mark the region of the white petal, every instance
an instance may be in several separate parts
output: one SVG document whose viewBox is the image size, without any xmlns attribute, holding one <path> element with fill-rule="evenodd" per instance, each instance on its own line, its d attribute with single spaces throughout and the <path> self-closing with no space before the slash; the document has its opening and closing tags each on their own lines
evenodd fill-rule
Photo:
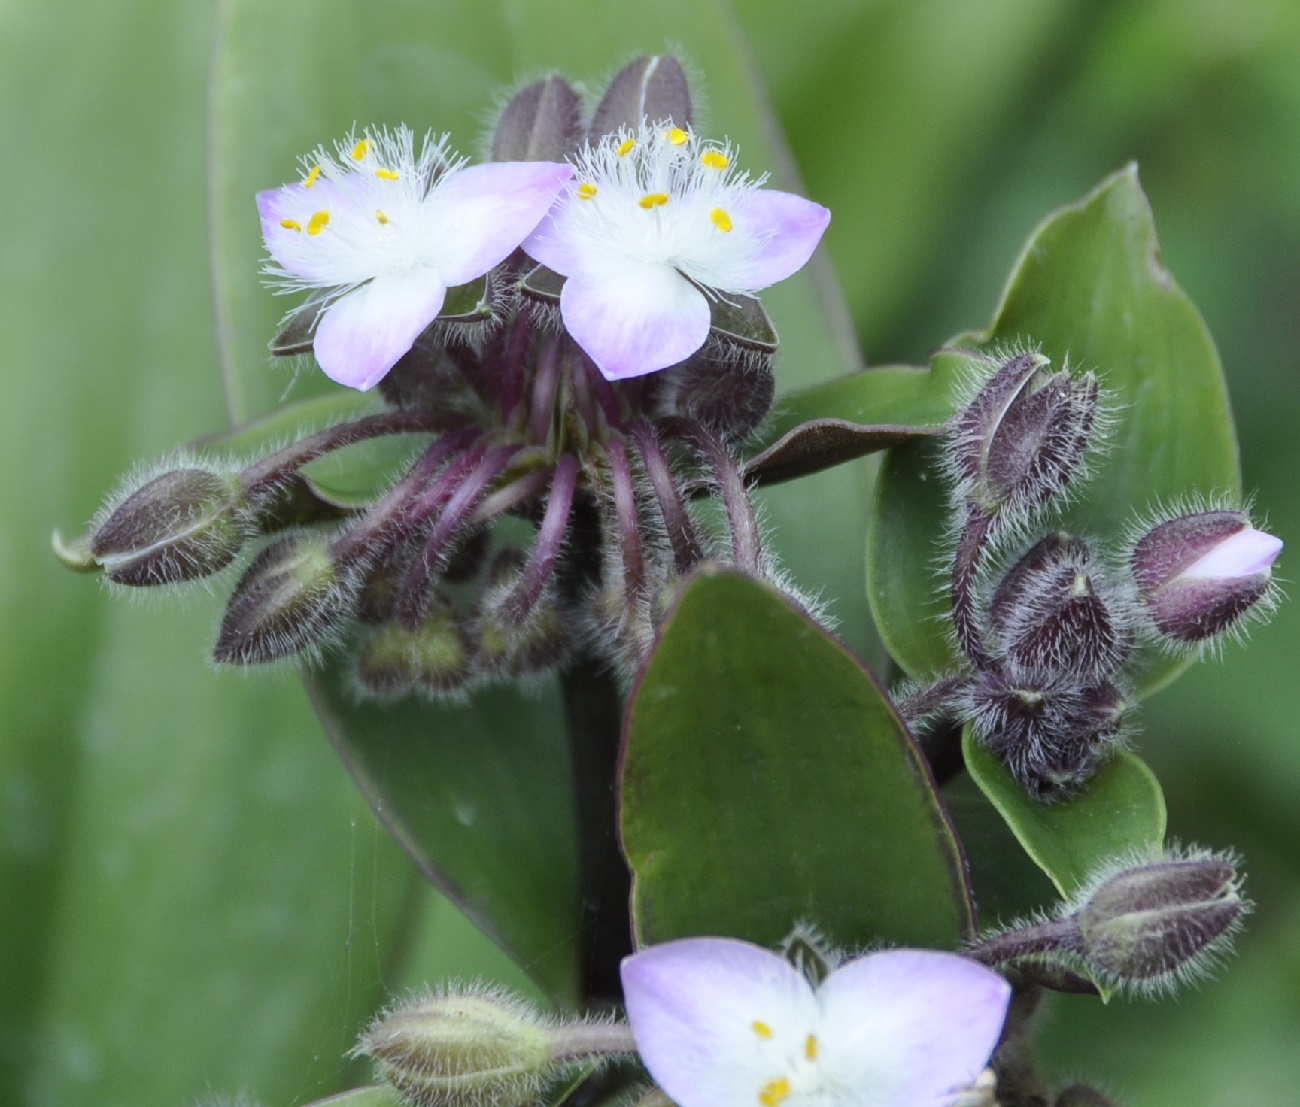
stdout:
<svg viewBox="0 0 1300 1107">
<path fill-rule="evenodd" d="M 707 339 L 710 323 L 710 308 L 703 294 L 670 266 L 629 261 L 595 270 L 588 269 L 567 279 L 561 294 L 561 313 L 567 330 L 609 380 L 639 376 L 674 365 L 698 350 Z"/>
<path fill-rule="evenodd" d="M 498 162 L 473 166 L 454 173 L 436 187 L 425 202 L 431 207 L 427 228 L 432 251 L 448 285 L 462 284 L 487 272 L 511 254 L 540 222 L 572 173 L 572 167 L 563 163 L 539 162 Z"/>
<path fill-rule="evenodd" d="M 333 380 L 361 391 L 373 387 L 411 347 L 416 339 L 440 311 L 447 289 L 440 275 L 432 269 L 416 269 L 404 273 L 380 276 L 337 300 L 322 315 L 314 341 L 314 354 L 323 371 Z"/>
<path fill-rule="evenodd" d="M 779 956 L 744 942 L 729 939 L 701 938 L 671 942 L 641 951 L 623 961 L 622 975 L 628 1019 L 641 1057 L 654 1079 L 680 1107 L 761 1107 L 758 1094 L 768 1081 L 783 1075 L 782 1053 L 789 1041 L 802 1042 L 817 1017 L 816 999 L 804 978 Z"/>
<path fill-rule="evenodd" d="M 964 957 L 934 951 L 896 950 L 873 954 L 851 962 L 830 974 L 818 993 L 823 1015 L 821 1048 L 827 1073 L 837 1086 L 854 1089 L 854 1102 L 862 1107 L 935 1107 L 948 1103 L 954 1090 L 970 1084 L 985 1066 L 1000 1036 L 1010 994 L 1009 984 L 996 973 Z"/>
</svg>

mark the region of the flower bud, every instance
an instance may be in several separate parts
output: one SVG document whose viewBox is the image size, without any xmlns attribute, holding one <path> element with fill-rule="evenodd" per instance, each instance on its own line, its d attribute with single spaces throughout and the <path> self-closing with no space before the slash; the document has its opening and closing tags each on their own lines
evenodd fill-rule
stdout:
<svg viewBox="0 0 1300 1107">
<path fill-rule="evenodd" d="M 761 423 L 770 410 L 774 394 L 774 379 L 771 354 L 731 348 L 715 336 L 687 360 L 647 379 L 648 399 L 657 417 L 678 416 L 701 423 L 715 436 L 729 443 L 741 442 Z"/>
<path fill-rule="evenodd" d="M 521 1107 L 537 1096 L 554 1067 L 551 1038 L 539 1015 L 522 1003 L 500 994 L 434 994 L 377 1019 L 361 1039 L 356 1051 L 374 1058 L 380 1076 L 417 1107 Z"/>
<path fill-rule="evenodd" d="M 508 102 L 499 119 L 492 140 L 491 155 L 492 161 L 563 161 L 576 149 L 581 137 L 581 105 L 577 94 L 562 76 L 553 75 L 520 89 Z"/>
<path fill-rule="evenodd" d="M 142 587 L 177 583 L 199 579 L 225 568 L 236 557 L 246 540 L 248 521 L 238 478 L 195 467 L 184 467 L 161 473 L 125 498 L 91 534 L 89 549 L 109 580 L 119 584 Z"/>
<path fill-rule="evenodd" d="M 1244 512 L 1217 510 L 1180 516 L 1155 526 L 1136 542 L 1129 562 L 1140 598 L 1156 630 L 1176 643 L 1198 643 L 1233 628 L 1248 611 L 1267 609 L 1272 593 L 1271 566 L 1283 547 L 1280 539 L 1253 528 Z"/>
<path fill-rule="evenodd" d="M 626 65 L 614 78 L 594 111 L 589 133 L 593 141 L 623 129 L 636 131 L 647 121 L 671 123 L 683 128 L 689 127 L 692 121 L 692 102 L 688 81 L 680 63 L 672 54 L 643 56 Z"/>
<path fill-rule="evenodd" d="M 1240 880 L 1233 857 L 1199 853 L 1185 857 L 1171 856 L 1121 870 L 1096 882 L 1074 913 L 1081 958 L 1098 978 L 1149 992 L 1170 988 L 1180 978 L 1198 972 L 1227 942 L 1248 908 L 1240 893 Z"/>
<path fill-rule="evenodd" d="M 1083 473 L 1090 439 L 1099 417 L 1100 388 L 1091 372 L 1075 379 L 1065 370 L 1050 375 L 1042 371 L 1050 361 L 1033 350 L 1009 357 L 949 424 L 953 468 L 963 492 L 990 513 L 1037 508 L 1064 490 L 1070 482 Z"/>
<path fill-rule="evenodd" d="M 413 690 L 425 691 L 437 696 L 447 695 L 462 690 L 472 675 L 472 653 L 469 640 L 459 620 L 448 605 L 435 606 L 418 626 L 412 628 L 399 621 L 386 622 L 376 628 L 364 640 L 356 660 L 355 676 L 363 689 L 384 696 L 397 696 Z"/>
<path fill-rule="evenodd" d="M 315 538 L 298 536 L 282 539 L 263 550 L 252 562 L 236 586 L 225 611 L 214 652 L 215 661 L 246 664 L 273 661 L 324 643 L 351 615 L 355 597 L 351 579 L 335 563 L 326 543 Z"/>
<path fill-rule="evenodd" d="M 1128 706 L 1119 688 L 1110 681 L 1078 678 L 1067 673 L 1054 674 L 1010 668 L 980 672 L 964 692 L 967 701 L 964 714 L 971 720 L 975 735 L 1031 794 L 1042 800 L 1060 799 L 1074 792 L 1090 778 L 1120 738 L 1123 714 Z"/>
<path fill-rule="evenodd" d="M 511 611 L 511 599 L 522 578 L 522 570 L 505 569 L 498 565 L 493 574 L 494 579 L 481 596 L 473 626 L 479 666 L 488 672 L 514 676 L 547 671 L 561 664 L 569 656 L 573 636 L 553 584 L 549 583 L 521 617 Z"/>
<path fill-rule="evenodd" d="M 990 602 L 989 619 L 1000 653 L 1019 668 L 1039 667 L 1051 671 L 1064 671 L 1084 676 L 1106 676 L 1118 670 L 1132 648 L 1132 635 L 1123 622 L 1123 609 L 1094 560 L 1085 540 L 1061 534 L 1048 534 L 1019 559 L 997 585 Z"/>
<path fill-rule="evenodd" d="M 1053 1107 L 1116 1107 L 1115 1102 L 1097 1089 L 1088 1085 L 1076 1083 L 1061 1090 L 1054 1102 Z"/>
</svg>

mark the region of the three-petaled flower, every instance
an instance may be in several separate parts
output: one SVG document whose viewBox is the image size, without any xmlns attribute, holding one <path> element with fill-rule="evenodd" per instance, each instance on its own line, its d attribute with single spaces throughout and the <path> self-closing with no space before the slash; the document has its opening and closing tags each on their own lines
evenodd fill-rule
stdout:
<svg viewBox="0 0 1300 1107">
<path fill-rule="evenodd" d="M 875 953 L 841 964 L 816 988 L 781 956 L 741 941 L 714 937 L 675 941 L 643 950 L 623 961 L 622 975 L 627 1013 L 639 1053 L 654 1079 L 680 1107 L 938 1107 L 949 1104 L 978 1079 L 999 1040 L 1011 992 L 1004 978 L 965 957 L 933 951 L 895 950 Z"/>
<path fill-rule="evenodd" d="M 645 124 L 637 131 L 610 136 L 575 157 L 576 172 L 569 188 L 522 247 L 535 260 L 567 278 L 559 301 L 565 327 L 609 380 L 639 376 L 674 365 L 697 351 L 709 336 L 711 298 L 753 293 L 790 276 L 807 262 L 830 220 L 829 210 L 804 198 L 770 189 L 734 170 L 732 147 L 702 142 L 692 132 L 664 123 Z"/>
<path fill-rule="evenodd" d="M 325 373 L 339 383 L 365 390 L 378 383 L 439 313 L 448 288 L 479 278 L 507 258 L 540 221 L 572 173 L 571 165 L 548 162 L 501 162 L 469 166 L 449 152 L 447 136 L 426 136 L 417 157 L 413 133 L 403 126 L 395 131 L 376 131 L 338 144 L 334 155 L 322 148 L 306 159 L 301 181 L 257 194 L 264 241 L 272 259 L 265 270 L 284 291 L 327 290 L 314 339 L 314 354 Z"/>
</svg>

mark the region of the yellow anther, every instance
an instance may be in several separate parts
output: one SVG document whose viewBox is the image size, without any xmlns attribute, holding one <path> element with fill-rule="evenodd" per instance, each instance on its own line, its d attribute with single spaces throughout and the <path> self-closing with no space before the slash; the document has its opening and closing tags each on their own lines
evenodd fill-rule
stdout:
<svg viewBox="0 0 1300 1107">
<path fill-rule="evenodd" d="M 301 225 L 298 221 L 287 218 L 280 221 L 280 226 L 286 229 L 294 231 L 301 231 L 302 229 Z"/>
<path fill-rule="evenodd" d="M 758 1037 L 765 1040 L 773 1038 L 773 1031 L 769 1025 L 762 1021 L 756 1020 L 751 1023 L 751 1028 Z"/>
<path fill-rule="evenodd" d="M 658 192 L 660 193 L 649 193 L 643 196 L 639 201 L 639 205 L 644 209 L 650 210 L 656 207 L 665 205 L 668 201 L 669 197 L 667 193 Z"/>
<path fill-rule="evenodd" d="M 389 223 L 389 219 L 382 210 L 376 209 L 376 216 L 377 220 L 381 225 L 385 225 Z"/>
<path fill-rule="evenodd" d="M 731 219 L 727 212 L 720 208 L 713 208 L 710 213 L 710 220 L 720 232 L 728 232 L 732 230 L 733 224 Z"/>
<path fill-rule="evenodd" d="M 399 179 L 399 172 L 388 168 L 380 168 L 375 170 L 376 177 L 383 180 L 395 180 Z"/>
<path fill-rule="evenodd" d="M 767 1082 L 758 1093 L 758 1100 L 762 1107 L 776 1107 L 791 1094 L 791 1086 L 788 1079 L 781 1077 Z"/>
<path fill-rule="evenodd" d="M 724 154 L 716 150 L 708 150 L 701 157 L 702 164 L 709 168 L 719 170 L 726 169 L 730 161 Z"/>
<path fill-rule="evenodd" d="M 690 138 L 688 132 L 680 128 L 675 127 L 663 133 L 666 141 L 673 145 L 678 146 L 684 145 Z"/>
<path fill-rule="evenodd" d="M 616 150 L 616 156 L 623 157 L 630 153 L 636 144 L 633 139 L 629 137 L 619 144 Z"/>
<path fill-rule="evenodd" d="M 371 142 L 368 138 L 364 138 L 355 144 L 351 152 L 352 158 L 357 161 L 363 160 L 371 148 Z"/>
<path fill-rule="evenodd" d="M 818 1055 L 819 1046 L 816 1037 L 812 1034 L 808 1034 L 805 1041 L 805 1056 L 810 1061 L 815 1061 Z"/>
<path fill-rule="evenodd" d="M 578 185 L 577 194 L 578 198 L 582 200 L 589 200 L 595 197 L 598 191 L 596 185 L 588 182 L 584 182 Z"/>
<path fill-rule="evenodd" d="M 311 168 L 306 177 L 302 182 L 303 188 L 311 188 L 319 177 L 321 173 L 321 167 L 317 165 Z"/>
<path fill-rule="evenodd" d="M 329 222 L 330 218 L 328 211 L 322 210 L 313 214 L 308 221 L 307 229 L 307 233 L 314 236 L 319 235 Z"/>
</svg>

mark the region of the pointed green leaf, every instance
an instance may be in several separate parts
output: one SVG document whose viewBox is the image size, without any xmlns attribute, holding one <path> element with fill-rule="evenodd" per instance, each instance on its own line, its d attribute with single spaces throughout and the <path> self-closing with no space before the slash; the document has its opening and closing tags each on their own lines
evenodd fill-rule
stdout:
<svg viewBox="0 0 1300 1107">
<path fill-rule="evenodd" d="M 404 1107 L 405 1101 L 395 1090 L 387 1086 L 370 1086 L 354 1089 L 311 1102 L 304 1107 Z"/>
<path fill-rule="evenodd" d="M 629 707 L 622 776 L 621 819 L 624 846 L 634 875 L 633 910 L 638 940 L 645 945 L 687 935 L 732 935 L 769 945 L 779 942 L 799 920 L 811 920 L 841 943 L 891 942 L 952 948 L 966 936 L 973 919 L 959 846 L 925 765 L 881 688 L 859 662 L 774 590 L 735 573 L 714 569 L 696 575 L 672 613 Z"/>
<path fill-rule="evenodd" d="M 1109 451 L 1096 462 L 1096 473 L 1064 516 L 1064 527 L 1115 542 L 1137 515 L 1183 498 L 1241 491 L 1236 445 L 1219 358 L 1200 314 L 1160 263 L 1152 214 L 1131 166 L 1109 178 L 1083 200 L 1052 215 L 1032 235 L 1012 275 L 992 325 L 985 333 L 959 336 L 951 344 L 990 349 L 1019 343 L 1036 345 L 1058 366 L 1068 364 L 1098 372 L 1110 396 L 1116 424 Z M 897 452 L 880 474 L 869 560 L 869 589 L 873 610 L 896 660 L 913 676 L 924 677 L 944 669 L 951 657 L 941 613 L 947 608 L 933 567 L 944 537 L 944 512 L 933 450 L 913 445 Z M 1176 675 L 1186 663 L 1149 652 L 1137 677 L 1139 694 L 1147 694 Z"/>
<path fill-rule="evenodd" d="M 1166 810 L 1160 785 L 1147 765 L 1132 753 L 1119 752 L 1107 761 L 1080 794 L 1066 801 L 1045 804 L 1030 798 L 993 756 L 968 734 L 963 738 L 963 753 L 971 776 L 1000 813 L 1030 857 L 1049 876 L 1061 894 L 1069 896 L 1100 867 L 1125 854 L 1159 848 L 1163 844 L 1166 826 Z"/>
<path fill-rule="evenodd" d="M 389 704 L 358 700 L 350 689 L 345 663 L 338 660 L 306 678 L 312 700 L 335 749 L 380 819 L 430 881 L 451 898 L 555 1000 L 571 1004 L 576 998 L 578 896 L 572 786 L 562 713 L 554 690 L 531 698 L 511 688 L 499 688 L 464 705 L 428 703 L 412 697 Z"/>
</svg>

